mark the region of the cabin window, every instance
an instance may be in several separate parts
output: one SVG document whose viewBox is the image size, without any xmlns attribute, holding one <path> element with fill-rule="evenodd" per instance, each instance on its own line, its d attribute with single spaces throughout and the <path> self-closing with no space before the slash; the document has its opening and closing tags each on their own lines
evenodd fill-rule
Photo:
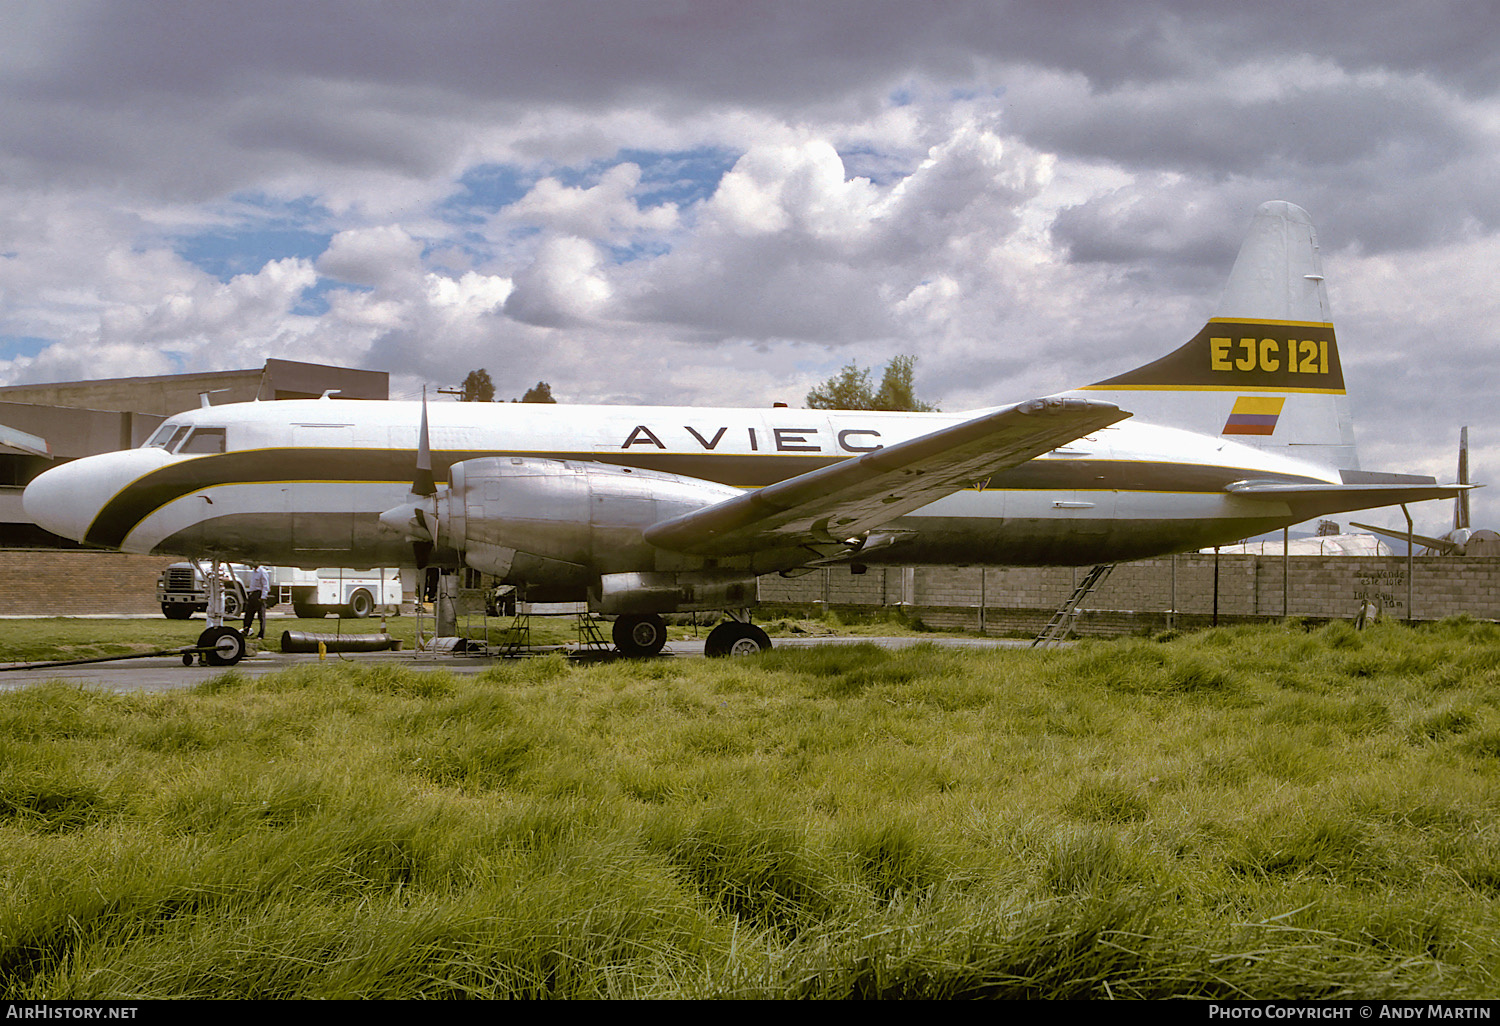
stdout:
<svg viewBox="0 0 1500 1026">
<path fill-rule="evenodd" d="M 179 454 L 189 455 L 222 453 L 226 452 L 225 439 L 225 427 L 201 427 L 193 430 L 191 434 L 175 451 Z"/>
</svg>

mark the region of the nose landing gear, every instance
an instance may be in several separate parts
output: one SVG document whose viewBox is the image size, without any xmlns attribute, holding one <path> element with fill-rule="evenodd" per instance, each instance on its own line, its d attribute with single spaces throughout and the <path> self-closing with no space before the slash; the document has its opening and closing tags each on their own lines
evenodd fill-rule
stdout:
<svg viewBox="0 0 1500 1026">
<path fill-rule="evenodd" d="M 246 651 L 245 640 L 239 631 L 233 628 L 224 626 L 211 626 L 200 635 L 197 642 L 197 647 L 203 662 L 210 666 L 233 666 L 242 659 Z M 189 650 L 182 655 L 184 665 L 192 665 L 193 653 Z"/>
<path fill-rule="evenodd" d="M 244 657 L 246 650 L 245 639 L 237 629 L 223 625 L 226 614 L 226 590 L 220 568 L 220 561 L 215 558 L 206 572 L 199 560 L 194 562 L 208 586 L 208 607 L 206 611 L 208 626 L 197 639 L 196 653 L 207 666 L 234 666 Z M 186 649 L 181 657 L 185 666 L 191 666 L 195 651 Z"/>
</svg>

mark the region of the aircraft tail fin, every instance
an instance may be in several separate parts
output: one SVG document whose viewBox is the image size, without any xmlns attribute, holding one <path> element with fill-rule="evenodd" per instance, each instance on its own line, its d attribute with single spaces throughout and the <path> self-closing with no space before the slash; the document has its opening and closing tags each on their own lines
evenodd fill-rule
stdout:
<svg viewBox="0 0 1500 1026">
<path fill-rule="evenodd" d="M 1455 533 L 1461 530 L 1470 530 L 1470 517 L 1469 493 L 1465 489 L 1455 500 L 1453 529 Z M 1461 430 L 1457 470 L 1457 484 L 1470 484 L 1469 471 L 1467 426 L 1463 426 Z"/>
<path fill-rule="evenodd" d="M 1134 411 L 1140 420 L 1226 438 L 1340 470 L 1359 470 L 1354 437 L 1315 230 L 1306 211 L 1291 203 L 1275 200 L 1259 207 L 1214 315 L 1193 339 L 1161 359 L 1076 391 L 1079 396 L 1110 401 Z"/>
</svg>

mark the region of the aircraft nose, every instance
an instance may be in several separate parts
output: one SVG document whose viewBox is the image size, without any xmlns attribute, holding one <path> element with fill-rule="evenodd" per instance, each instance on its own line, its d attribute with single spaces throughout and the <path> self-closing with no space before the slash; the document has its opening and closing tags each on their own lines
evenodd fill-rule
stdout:
<svg viewBox="0 0 1500 1026">
<path fill-rule="evenodd" d="M 30 519 L 52 533 L 77 541 L 84 541 L 90 527 L 104 506 L 128 484 L 160 463 L 159 450 L 127 450 L 79 459 L 47 470 L 26 486 L 22 496 L 23 508 Z"/>
</svg>

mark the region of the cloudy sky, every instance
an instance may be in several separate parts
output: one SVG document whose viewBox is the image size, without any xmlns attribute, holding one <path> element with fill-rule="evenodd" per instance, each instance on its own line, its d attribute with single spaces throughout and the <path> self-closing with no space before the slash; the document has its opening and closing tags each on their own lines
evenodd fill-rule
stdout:
<svg viewBox="0 0 1500 1026">
<path fill-rule="evenodd" d="M 899 0 L 377 1 L 361 0 L 0 0 L 0 384 L 251 367 L 273 356 L 387 370 L 397 396 L 486 368 L 506 399 L 545 378 L 561 401 L 792 406 L 849 361 L 878 368 L 896 353 L 916 354 L 918 395 L 948 411 L 997 404 L 1099 380 L 1176 348 L 1209 316 L 1255 207 L 1268 198 L 1295 201 L 1317 222 L 1364 466 L 1453 476 L 1458 428 L 1469 424 L 1478 478 L 1500 469 L 1500 407 L 1492 386 L 1500 356 L 1500 7 L 1489 2 L 1247 3 Z M 1500 494 L 1477 494 L 1478 525 L 1500 528 Z M 1418 529 L 1445 530 L 1446 507 L 1424 506 Z"/>
</svg>

